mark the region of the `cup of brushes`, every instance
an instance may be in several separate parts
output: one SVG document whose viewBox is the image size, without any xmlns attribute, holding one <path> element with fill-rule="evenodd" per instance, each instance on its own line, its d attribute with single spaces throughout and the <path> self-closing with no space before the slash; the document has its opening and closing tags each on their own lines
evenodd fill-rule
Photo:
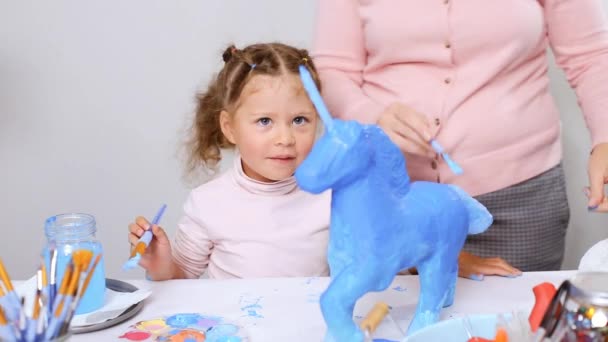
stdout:
<svg viewBox="0 0 608 342">
<path fill-rule="evenodd" d="M 73 251 L 65 270 L 61 270 L 63 275 L 62 280 L 58 287 L 49 281 L 58 269 L 54 269 L 49 274 L 43 257 L 36 275 L 36 290 L 32 303 L 26 303 L 24 297 L 19 298 L 13 286 L 9 276 L 1 260 L 0 261 L 0 341 L 38 342 L 55 341 L 64 341 L 69 335 L 70 323 L 82 299 L 101 260 L 102 254 L 95 255 L 91 250 L 82 249 Z M 26 314 L 26 304 L 32 306 L 31 315 Z"/>
</svg>

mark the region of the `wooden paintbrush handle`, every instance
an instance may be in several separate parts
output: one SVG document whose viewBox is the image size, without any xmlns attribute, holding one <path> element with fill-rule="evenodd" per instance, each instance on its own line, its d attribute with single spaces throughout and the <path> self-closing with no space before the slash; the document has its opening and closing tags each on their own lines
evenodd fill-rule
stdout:
<svg viewBox="0 0 608 342">
<path fill-rule="evenodd" d="M 384 318 L 389 312 L 389 306 L 385 303 L 379 301 L 372 309 L 360 324 L 360 328 L 364 331 L 368 331 L 370 334 L 373 333 Z"/>
</svg>

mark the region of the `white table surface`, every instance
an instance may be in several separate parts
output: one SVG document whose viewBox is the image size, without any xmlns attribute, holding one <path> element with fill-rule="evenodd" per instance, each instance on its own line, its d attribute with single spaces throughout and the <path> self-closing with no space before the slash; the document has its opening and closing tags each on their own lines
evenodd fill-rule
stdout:
<svg viewBox="0 0 608 342">
<path fill-rule="evenodd" d="M 126 280 L 135 286 L 152 289 L 152 294 L 145 302 L 143 310 L 129 321 L 105 330 L 84 334 L 74 335 L 71 341 L 79 342 L 102 341 L 128 341 L 117 338 L 128 331 L 130 326 L 140 321 L 153 319 L 172 314 L 189 312 L 220 316 L 240 324 L 247 332 L 251 341 L 322 341 L 325 329 L 318 302 L 319 296 L 329 283 L 329 278 L 276 278 L 272 279 L 214 280 L 177 280 L 162 282 L 152 282 L 144 280 Z M 558 285 L 564 280 L 573 276 L 575 271 L 525 273 L 519 278 L 486 277 L 482 282 L 459 278 L 454 305 L 443 310 L 441 319 L 448 319 L 468 314 L 482 314 L 518 311 L 530 312 L 534 302 L 532 287 L 545 281 Z M 357 304 L 354 315 L 357 320 L 361 319 L 377 301 L 384 301 L 393 307 L 392 315 L 402 329 L 406 329 L 414 312 L 419 291 L 418 276 L 398 276 L 386 291 L 366 295 Z M 385 319 L 374 337 L 400 341 L 401 336 L 395 325 Z M 259 317 L 250 316 L 244 307 L 257 302 L 260 308 L 255 312 Z"/>
</svg>

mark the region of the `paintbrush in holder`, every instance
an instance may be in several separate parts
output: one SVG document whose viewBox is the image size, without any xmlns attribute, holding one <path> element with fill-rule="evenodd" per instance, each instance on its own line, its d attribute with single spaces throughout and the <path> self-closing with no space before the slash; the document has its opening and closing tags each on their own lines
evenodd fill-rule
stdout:
<svg viewBox="0 0 608 342">
<path fill-rule="evenodd" d="M 96 255 L 104 255 L 101 243 L 96 237 L 97 225 L 94 217 L 87 214 L 72 213 L 52 216 L 45 221 L 45 232 L 47 243 L 43 250 L 47 268 L 51 270 L 49 280 L 50 303 L 56 303 L 56 298 L 60 296 L 57 285 L 61 283 L 67 266 L 72 258 L 72 253 L 77 250 L 87 250 Z M 75 314 L 86 314 L 100 309 L 104 305 L 106 289 L 105 282 L 104 261 L 102 257 L 92 277 L 86 296 L 82 300 Z"/>
<path fill-rule="evenodd" d="M 25 309 L 25 297 L 19 299 L 1 260 L 0 261 L 0 277 L 2 281 L 0 288 L 0 341 L 36 342 L 57 341 L 65 339 L 69 334 L 70 323 L 79 304 L 87 289 L 95 270 L 101 259 L 101 254 L 98 254 L 92 263 L 93 252 L 86 250 L 75 250 L 63 272 L 63 277 L 59 289 L 55 288 L 57 284 L 49 283 L 49 278 L 53 278 L 53 274 L 47 274 L 44 258 L 36 276 L 37 284 L 32 306 L 32 314 L 28 316 Z"/>
</svg>

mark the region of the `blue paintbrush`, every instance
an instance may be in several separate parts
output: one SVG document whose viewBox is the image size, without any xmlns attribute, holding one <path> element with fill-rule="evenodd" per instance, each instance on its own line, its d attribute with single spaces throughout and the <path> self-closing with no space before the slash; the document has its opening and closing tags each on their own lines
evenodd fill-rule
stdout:
<svg viewBox="0 0 608 342">
<path fill-rule="evenodd" d="M 455 162 L 451 159 L 449 155 L 445 152 L 444 151 L 441 145 L 434 139 L 432 139 L 430 143 L 435 152 L 442 155 L 443 158 L 446 162 L 448 166 L 454 174 L 459 175 L 463 174 L 463 169 Z"/>
</svg>

